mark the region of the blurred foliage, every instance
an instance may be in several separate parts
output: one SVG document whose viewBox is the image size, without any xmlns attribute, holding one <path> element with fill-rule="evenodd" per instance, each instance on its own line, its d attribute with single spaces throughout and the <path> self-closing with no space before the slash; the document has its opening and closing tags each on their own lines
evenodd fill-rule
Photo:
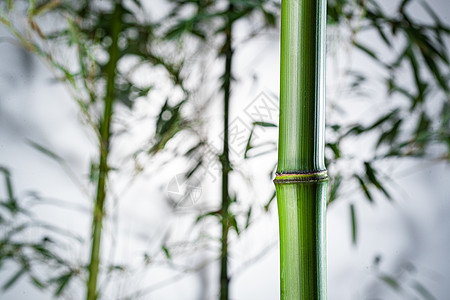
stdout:
<svg viewBox="0 0 450 300">
<path fill-rule="evenodd" d="M 450 27 L 440 19 L 426 1 L 403 0 L 399 2 L 396 10 L 385 12 L 377 0 L 361 1 L 337 0 L 328 2 L 328 23 L 331 28 L 336 27 L 340 30 L 349 33 L 350 41 L 355 51 L 361 53 L 378 68 L 377 72 L 382 78 L 377 82 L 382 84 L 387 98 L 382 102 L 372 104 L 385 109 L 381 114 L 370 116 L 362 116 L 358 123 L 350 124 L 344 120 L 337 122 L 332 121 L 328 123 L 326 160 L 330 173 L 330 182 L 329 205 L 339 199 L 349 198 L 348 186 L 357 186 L 365 199 L 372 205 L 377 198 L 374 191 L 392 201 L 395 197 L 389 190 L 389 183 L 394 179 L 387 176 L 382 163 L 394 159 L 413 158 L 423 160 L 448 162 L 450 158 L 450 125 L 449 120 L 450 80 L 450 70 L 448 42 Z M 346 72 L 351 79 L 349 85 L 349 93 L 340 98 L 351 96 L 372 101 L 365 93 L 370 85 L 374 85 L 373 70 L 361 70 L 351 69 Z M 359 148 L 369 150 L 370 156 L 363 158 L 353 151 L 344 151 L 342 146 L 348 141 L 358 144 L 367 140 L 366 135 L 373 139 L 375 144 L 360 144 Z M 356 232 L 357 228 L 354 204 L 350 204 L 353 242 L 356 243 Z M 334 108 L 333 113 L 344 110 L 347 102 L 337 99 L 330 99 Z M 430 21 L 422 21 L 414 15 L 412 5 L 427 13 Z M 377 118 L 367 124 L 366 119 L 372 119 Z"/>
<path fill-rule="evenodd" d="M 395 273 L 393 275 L 382 270 L 381 266 L 383 260 L 381 255 L 377 255 L 374 259 L 372 268 L 375 275 L 379 282 L 380 283 L 396 294 L 408 299 L 421 297 L 417 299 L 432 300 L 436 299 L 430 290 L 429 290 L 422 284 L 418 278 L 418 269 L 413 263 L 406 261 L 399 265 L 396 269 Z M 378 293 L 380 289 L 374 289 L 371 296 Z"/>
<path fill-rule="evenodd" d="M 81 241 L 70 233 L 39 220 L 31 212 L 29 208 L 39 198 L 31 197 L 27 200 L 19 199 L 14 191 L 10 173 L 7 168 L 0 166 L 0 172 L 4 178 L 4 186 L 7 193 L 6 198 L 2 195 L 0 201 L 0 270 L 6 266 L 15 270 L 9 278 L 3 283 L 1 288 L 4 291 L 10 288 L 17 282 L 23 278 L 27 278 L 32 285 L 39 289 L 50 287 L 54 290 L 54 296 L 60 296 L 73 278 L 79 275 L 80 271 L 59 255 L 63 250 L 64 245 L 58 235 L 68 237 L 73 244 Z"/>
<path fill-rule="evenodd" d="M 234 33 L 234 26 L 240 22 L 248 22 L 250 28 L 249 32 L 242 32 L 246 41 L 263 31 L 276 26 L 279 3 L 269 0 L 244 1 L 240 0 L 218 1 L 197 1 L 169 0 L 174 5 L 168 17 L 169 26 L 165 35 L 170 39 L 177 39 L 183 42 L 186 36 L 199 39 L 199 47 L 204 48 L 208 47 L 216 59 L 223 59 L 220 78 L 216 79 L 218 83 L 217 92 L 223 100 L 221 115 L 223 123 L 223 145 L 222 152 L 210 151 L 210 143 L 201 138 L 183 154 L 188 157 L 196 157 L 197 161 L 193 163 L 193 167 L 185 174 L 188 179 L 195 174 L 209 167 L 211 160 L 215 161 L 221 173 L 221 206 L 205 212 L 200 212 L 195 223 L 199 223 L 207 218 L 215 218 L 222 228 L 220 236 L 216 239 L 220 242 L 220 254 L 218 258 L 220 262 L 219 293 L 219 299 L 225 300 L 229 299 L 229 283 L 233 275 L 229 270 L 229 232 L 232 231 L 238 236 L 249 227 L 252 214 L 252 206 L 242 208 L 239 195 L 232 189 L 236 188 L 229 185 L 229 175 L 235 172 L 233 163 L 230 159 L 230 151 L 229 130 L 230 118 L 229 110 L 231 99 L 232 88 L 235 80 L 234 76 L 233 59 L 237 43 Z M 214 154 L 206 156 L 202 154 L 206 152 Z M 243 222 L 238 222 L 239 216 Z"/>
<path fill-rule="evenodd" d="M 89 185 L 87 196 L 95 201 L 92 217 L 93 238 L 91 260 L 88 269 L 89 299 L 95 299 L 99 295 L 96 287 L 101 235 L 106 200 L 114 196 L 114 185 L 109 183 L 110 173 L 119 170 L 108 157 L 114 145 L 113 140 L 119 134 L 123 135 L 128 130 L 115 130 L 117 122 L 115 114 L 118 110 L 132 112 L 135 104 L 138 100 L 147 101 L 152 91 L 165 84 L 171 89 L 171 93 L 162 108 L 154 130 L 148 129 L 147 136 L 150 136 L 145 146 L 134 149 L 135 153 L 148 152 L 153 155 L 163 150 L 170 139 L 183 129 L 189 128 L 189 121 L 182 116 L 182 106 L 188 96 L 182 73 L 184 57 L 178 53 L 176 48 L 164 43 L 164 37 L 158 36 L 159 25 L 149 21 L 139 1 L 63 1 L 59 0 L 41 1 L 1 1 L 0 6 L 0 21 L 24 48 L 40 57 L 50 68 L 58 79 L 66 84 L 72 98 L 78 105 L 84 121 L 96 134 L 98 146 L 98 158 L 91 163 L 89 180 L 74 180 L 82 185 Z M 62 158 L 38 143 L 32 143 L 35 148 L 57 161 L 63 168 L 68 169 Z M 67 273 L 55 281 L 59 286 L 57 295 L 61 294 L 73 276 Z M 146 166 L 135 162 L 135 175 L 142 172 Z M 142 77 L 143 72 L 151 73 L 158 71 L 159 78 Z M 137 160 L 137 153 L 130 158 Z"/>
<path fill-rule="evenodd" d="M 66 1 L 55 0 L 49 1 L 16 1 L 6 7 L 0 16 L 0 20 L 21 43 L 24 47 L 38 55 L 51 66 L 57 78 L 68 84 L 73 97 L 77 102 L 87 121 L 100 136 L 101 103 L 104 97 L 107 72 L 108 52 L 111 42 L 111 25 L 113 18 L 113 1 Z M 129 1 L 126 6 L 119 1 L 122 23 L 119 39 L 119 52 L 117 65 L 121 66 L 123 61 L 131 62 L 124 67 L 119 67 L 115 72 L 114 97 L 122 106 L 131 110 L 137 99 L 145 99 L 157 82 L 137 78 L 139 73 L 144 68 L 151 73 L 150 67 L 162 67 L 173 82 L 174 88 L 179 88 L 186 98 L 187 92 L 183 85 L 184 78 L 181 74 L 183 63 L 182 57 L 175 52 L 167 51 L 171 46 L 164 47 L 163 37 L 157 35 L 158 24 L 148 21 L 143 14 L 144 10 L 139 1 Z M 186 123 L 175 123 L 169 119 L 164 126 L 158 126 L 154 142 L 160 149 L 170 137 L 166 134 L 176 134 Z M 174 118 L 178 117 L 180 103 L 171 104 L 167 101 L 162 110 L 172 110 Z M 26 15 L 27 25 L 17 28 L 19 19 Z M 49 20 L 55 23 L 50 27 Z"/>
</svg>

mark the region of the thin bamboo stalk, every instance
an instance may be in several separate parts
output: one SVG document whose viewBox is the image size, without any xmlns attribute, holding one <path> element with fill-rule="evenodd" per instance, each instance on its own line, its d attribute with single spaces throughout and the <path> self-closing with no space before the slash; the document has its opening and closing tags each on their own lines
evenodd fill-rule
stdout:
<svg viewBox="0 0 450 300">
<path fill-rule="evenodd" d="M 119 0 L 117 1 L 113 13 L 111 23 L 111 34 L 112 42 L 108 50 L 109 60 L 106 70 L 107 75 L 106 82 L 106 92 L 104 102 L 103 118 L 100 127 L 100 136 L 101 138 L 99 148 L 100 153 L 99 172 L 96 201 L 94 208 L 92 224 L 92 238 L 90 264 L 88 268 L 89 276 L 87 283 L 87 300 L 94 300 L 98 298 L 97 287 L 100 258 L 100 251 L 102 230 L 104 211 L 104 204 L 107 193 L 106 187 L 108 174 L 109 173 L 108 160 L 110 144 L 111 130 L 110 131 L 115 93 L 115 84 L 117 67 L 117 63 L 119 59 L 119 50 L 118 41 L 122 26 L 121 17 L 122 19 L 122 8 Z"/>
<path fill-rule="evenodd" d="M 232 60 L 233 56 L 232 39 L 232 30 L 233 22 L 229 15 L 233 10 L 233 6 L 230 2 L 228 9 L 228 17 L 225 32 L 225 43 L 223 48 L 225 53 L 225 69 L 223 79 L 224 105 L 224 112 L 223 125 L 224 129 L 223 152 L 220 159 L 222 164 L 222 205 L 221 209 L 222 213 L 222 227 L 221 250 L 220 264 L 221 268 L 220 273 L 220 291 L 219 300 L 229 300 L 229 286 L 230 280 L 228 272 L 228 234 L 230 226 L 229 217 L 230 196 L 229 195 L 229 174 L 231 170 L 231 166 L 229 156 L 229 131 L 228 127 L 229 121 L 229 116 L 231 89 L 232 71 Z"/>
<path fill-rule="evenodd" d="M 325 98 L 325 46 L 326 0 L 282 0 L 281 43 L 280 126 L 277 175 L 274 181 L 276 186 L 279 218 L 280 244 L 280 278 L 281 284 L 280 289 L 281 299 L 326 299 L 326 202 L 327 174 L 324 162 Z"/>
</svg>

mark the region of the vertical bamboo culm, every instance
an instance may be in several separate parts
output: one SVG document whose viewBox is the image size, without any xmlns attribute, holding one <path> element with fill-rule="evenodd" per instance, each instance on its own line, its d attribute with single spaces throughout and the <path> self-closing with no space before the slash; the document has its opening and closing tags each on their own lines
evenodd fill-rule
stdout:
<svg viewBox="0 0 450 300">
<path fill-rule="evenodd" d="M 232 170 L 229 155 L 229 115 L 231 95 L 232 68 L 233 52 L 233 48 L 232 44 L 233 38 L 232 34 L 233 28 L 233 20 L 231 16 L 234 9 L 232 0 L 230 0 L 229 3 L 226 17 L 225 40 L 223 48 L 225 59 L 225 68 L 223 76 L 223 83 L 222 88 L 224 97 L 223 118 L 224 137 L 223 138 L 223 152 L 220 158 L 222 166 L 222 204 L 221 208 L 222 212 L 222 228 L 221 245 L 220 268 L 220 287 L 219 300 L 229 300 L 229 293 L 230 279 L 228 269 L 228 260 L 229 252 L 228 235 L 230 227 L 229 216 L 229 209 L 231 202 L 229 192 L 229 174 Z"/>
<path fill-rule="evenodd" d="M 112 42 L 108 50 L 109 57 L 109 61 L 106 67 L 106 93 L 104 99 L 103 117 L 100 124 L 100 133 L 99 150 L 100 154 L 99 169 L 99 175 L 97 189 L 97 193 L 94 207 L 92 223 L 92 234 L 90 262 L 88 266 L 88 271 L 89 275 L 87 284 L 86 300 L 96 300 L 98 297 L 97 282 L 98 282 L 100 259 L 100 253 L 104 211 L 105 202 L 107 195 L 107 179 L 109 171 L 108 160 L 110 147 L 111 129 L 111 124 L 113 113 L 113 108 L 115 97 L 115 85 L 117 69 L 117 64 L 120 56 L 119 49 L 119 35 L 122 29 L 122 10 L 121 1 L 116 1 L 114 10 L 111 21 L 111 36 Z"/>
<path fill-rule="evenodd" d="M 327 174 L 324 162 L 325 98 L 325 58 L 326 0 L 282 0 L 281 43 L 281 66 L 279 146 L 277 175 L 274 181 L 276 186 L 279 218 L 280 244 L 280 284 L 281 300 L 303 299 L 307 300 L 326 299 L 326 204 Z"/>
</svg>

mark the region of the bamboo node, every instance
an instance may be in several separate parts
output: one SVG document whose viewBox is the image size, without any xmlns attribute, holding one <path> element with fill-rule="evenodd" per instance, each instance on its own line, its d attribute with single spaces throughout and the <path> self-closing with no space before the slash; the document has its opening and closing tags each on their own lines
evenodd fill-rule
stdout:
<svg viewBox="0 0 450 300">
<path fill-rule="evenodd" d="M 312 182 L 323 181 L 328 180 L 327 170 L 321 170 L 323 171 L 311 172 L 298 172 L 280 173 L 276 173 L 276 176 L 274 180 L 273 180 L 275 184 L 287 183 L 306 182 Z"/>
</svg>

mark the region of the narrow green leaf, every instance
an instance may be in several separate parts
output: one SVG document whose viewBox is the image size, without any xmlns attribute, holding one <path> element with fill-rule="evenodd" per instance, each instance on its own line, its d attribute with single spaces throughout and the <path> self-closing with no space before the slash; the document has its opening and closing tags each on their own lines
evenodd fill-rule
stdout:
<svg viewBox="0 0 450 300">
<path fill-rule="evenodd" d="M 273 128 L 279 127 L 275 124 L 270 122 L 267 122 L 255 121 L 253 124 L 257 126 L 268 127 L 275 127 Z"/>
<path fill-rule="evenodd" d="M 7 190 L 8 198 L 9 202 L 15 202 L 14 192 L 13 189 L 11 181 L 11 176 L 9 170 L 3 167 L 0 167 L 0 170 L 3 174 L 4 172 L 5 179 L 5 183 Z"/>
<path fill-rule="evenodd" d="M 377 30 L 380 36 L 389 48 L 392 48 L 392 43 L 391 43 L 383 30 L 383 29 L 377 22 L 373 22 L 372 24 Z"/>
<path fill-rule="evenodd" d="M 41 290 L 47 287 L 45 283 L 44 283 L 36 277 L 32 275 L 30 275 L 30 278 L 33 285 L 39 289 L 41 289 Z"/>
<path fill-rule="evenodd" d="M 54 295 L 57 296 L 61 296 L 65 289 L 68 285 L 74 274 L 74 273 L 71 269 L 70 271 L 64 274 L 57 278 L 52 280 L 52 281 L 56 283 L 56 287 L 57 285 Z"/>
<path fill-rule="evenodd" d="M 367 130 L 371 130 L 377 128 L 384 123 L 389 120 L 397 119 L 397 114 L 398 116 L 399 109 L 396 109 L 391 112 L 383 116 L 368 127 L 367 126 Z"/>
<path fill-rule="evenodd" d="M 17 280 L 23 276 L 27 271 L 27 268 L 23 267 L 13 275 L 2 287 L 3 290 L 7 290 L 8 289 L 17 282 Z"/>
<path fill-rule="evenodd" d="M 215 210 L 217 211 L 213 211 L 202 214 L 197 217 L 195 223 L 197 223 L 203 219 L 209 216 L 211 216 L 220 217 L 221 215 L 221 210 Z"/>
<path fill-rule="evenodd" d="M 376 171 L 373 168 L 369 162 L 364 162 L 367 177 L 369 181 L 373 184 L 390 200 L 392 200 L 391 196 L 390 195 L 387 191 L 382 185 L 378 179 L 376 175 Z"/>
<path fill-rule="evenodd" d="M 382 274 L 378 276 L 379 279 L 388 286 L 395 291 L 398 292 L 401 290 L 401 287 L 397 280 L 390 276 L 385 274 Z"/>
<path fill-rule="evenodd" d="M 269 209 L 271 203 L 272 203 L 276 196 L 276 192 L 273 192 L 272 196 L 270 198 L 266 204 L 264 206 L 265 211 L 267 212 Z"/>
<path fill-rule="evenodd" d="M 231 229 L 232 227 L 235 231 L 237 235 L 240 235 L 240 229 L 239 229 L 237 221 L 235 216 L 231 214 L 230 213 L 228 217 L 229 219 L 229 224 Z"/>
<path fill-rule="evenodd" d="M 374 201 L 369 189 L 362 178 L 359 175 L 355 174 L 354 176 L 358 181 L 360 185 L 360 186 L 364 193 L 367 199 L 370 203 L 374 203 Z"/>
<path fill-rule="evenodd" d="M 327 142 L 326 147 L 330 148 L 333 151 L 334 155 L 334 159 L 339 159 L 341 156 L 340 147 L 339 149 L 339 144 L 337 143 L 328 143 Z"/>
<path fill-rule="evenodd" d="M 245 229 L 247 229 L 249 227 L 252 213 L 252 207 L 250 207 L 247 213 L 247 216 L 245 225 Z"/>
<path fill-rule="evenodd" d="M 422 55 L 424 59 L 424 60 L 435 79 L 442 89 L 446 92 L 450 92 L 448 82 L 445 78 L 446 77 L 442 75 L 436 62 L 433 58 L 423 51 L 422 50 Z"/>
<path fill-rule="evenodd" d="M 431 292 L 427 289 L 420 283 L 418 281 L 414 281 L 414 282 L 412 285 L 413 288 L 426 300 L 436 300 L 436 299 Z"/>
<path fill-rule="evenodd" d="M 162 249 L 167 259 L 171 260 L 171 255 L 168 248 L 167 249 L 166 245 L 162 245 Z"/>
<path fill-rule="evenodd" d="M 387 144 L 391 146 L 391 148 L 400 132 L 400 127 L 403 121 L 402 119 L 398 119 L 392 126 L 390 130 L 387 130 L 382 133 L 379 138 L 377 142 L 376 147 L 377 148 L 383 144 Z"/>
<path fill-rule="evenodd" d="M 248 157 L 248 152 L 254 147 L 251 144 L 252 139 L 254 131 L 254 128 L 252 128 L 251 133 L 250 131 L 249 137 L 247 141 L 246 148 L 244 154 L 244 158 L 247 159 Z"/>
<path fill-rule="evenodd" d="M 353 45 L 370 56 L 377 61 L 381 61 L 380 60 L 373 50 L 370 49 L 365 46 L 364 46 L 359 43 L 355 41 L 354 40 Z"/>
<path fill-rule="evenodd" d="M 351 224 L 351 228 L 352 242 L 355 246 L 357 243 L 357 223 L 356 214 L 354 206 L 354 204 L 350 204 L 349 209 L 350 207 Z"/>
<path fill-rule="evenodd" d="M 42 145 L 38 143 L 31 140 L 27 140 L 29 145 L 45 155 L 51 158 L 60 163 L 63 159 L 58 155 Z"/>
</svg>

